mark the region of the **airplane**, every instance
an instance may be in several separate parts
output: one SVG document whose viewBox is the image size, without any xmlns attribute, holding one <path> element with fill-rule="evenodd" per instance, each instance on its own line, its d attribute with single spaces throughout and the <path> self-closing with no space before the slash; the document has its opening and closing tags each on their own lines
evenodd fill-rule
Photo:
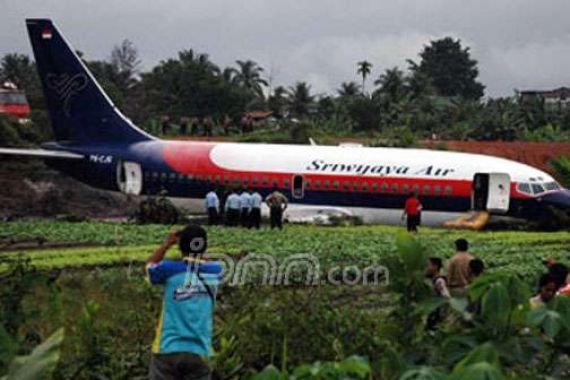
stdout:
<svg viewBox="0 0 570 380">
<path fill-rule="evenodd" d="M 417 191 L 423 206 L 422 223 L 442 219 L 442 215 L 461 214 L 473 210 L 528 219 L 533 219 L 550 206 L 570 213 L 570 191 L 562 187 L 547 173 L 522 163 L 490 156 L 444 151 L 371 147 L 233 143 L 161 140 L 138 128 L 119 111 L 50 19 L 27 19 L 26 23 L 56 140 L 42 144 L 40 149 L 0 149 L 0 154 L 38 157 L 54 168 L 93 187 L 135 195 L 156 194 L 164 190 L 172 198 L 203 198 L 211 187 L 246 187 L 256 189 L 264 196 L 278 188 L 292 203 L 323 208 L 339 208 L 357 215 L 369 212 L 389 216 L 389 222 L 398 223 L 406 199 L 412 191 Z"/>
</svg>

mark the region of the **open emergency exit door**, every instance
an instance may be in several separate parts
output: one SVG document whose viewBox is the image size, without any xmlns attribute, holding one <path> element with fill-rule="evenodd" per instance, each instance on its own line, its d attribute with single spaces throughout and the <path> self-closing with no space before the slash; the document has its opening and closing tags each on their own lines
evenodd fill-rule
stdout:
<svg viewBox="0 0 570 380">
<path fill-rule="evenodd" d="M 510 176 L 505 173 L 478 173 L 474 175 L 472 195 L 472 206 L 475 211 L 487 211 L 495 213 L 505 213 L 509 211 L 510 197 Z"/>
<path fill-rule="evenodd" d="M 140 195 L 142 191 L 143 183 L 143 178 L 141 166 L 138 163 L 125 161 L 119 161 L 117 169 L 117 179 L 120 191 L 126 194 L 136 195 Z"/>
</svg>

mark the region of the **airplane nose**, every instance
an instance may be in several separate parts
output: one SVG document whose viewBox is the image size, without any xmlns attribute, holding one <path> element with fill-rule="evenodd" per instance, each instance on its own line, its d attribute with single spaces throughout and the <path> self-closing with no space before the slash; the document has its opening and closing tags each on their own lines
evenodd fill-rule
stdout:
<svg viewBox="0 0 570 380">
<path fill-rule="evenodd" d="M 543 201 L 555 207 L 568 211 L 570 211 L 570 190 L 566 189 L 565 189 L 551 193 L 545 194 L 542 198 Z"/>
</svg>

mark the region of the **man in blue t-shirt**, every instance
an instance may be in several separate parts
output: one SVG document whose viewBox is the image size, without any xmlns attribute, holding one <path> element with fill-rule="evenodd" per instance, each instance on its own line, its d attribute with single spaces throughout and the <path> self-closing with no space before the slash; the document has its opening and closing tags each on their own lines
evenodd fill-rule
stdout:
<svg viewBox="0 0 570 380">
<path fill-rule="evenodd" d="M 148 377 L 153 380 L 188 379 L 210 379 L 210 369 L 206 361 L 212 354 L 212 341 L 213 315 L 216 292 L 222 275 L 222 269 L 219 262 L 203 260 L 207 247 L 207 233 L 201 226 L 189 225 L 183 230 L 170 233 L 164 243 L 151 255 L 146 264 L 146 271 L 150 283 L 164 285 L 164 293 L 162 310 L 152 348 L 152 355 Z M 178 261 L 163 260 L 167 251 L 177 242 L 183 259 Z"/>
</svg>

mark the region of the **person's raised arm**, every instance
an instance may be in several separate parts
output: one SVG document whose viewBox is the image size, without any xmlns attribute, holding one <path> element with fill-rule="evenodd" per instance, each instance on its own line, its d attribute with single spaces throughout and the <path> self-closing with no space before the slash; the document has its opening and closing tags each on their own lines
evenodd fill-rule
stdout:
<svg viewBox="0 0 570 380">
<path fill-rule="evenodd" d="M 155 250 L 151 256 L 147 259 L 146 264 L 152 264 L 159 263 L 164 257 L 166 253 L 171 247 L 177 243 L 180 231 L 171 231 L 168 235 L 164 242 Z"/>
</svg>

